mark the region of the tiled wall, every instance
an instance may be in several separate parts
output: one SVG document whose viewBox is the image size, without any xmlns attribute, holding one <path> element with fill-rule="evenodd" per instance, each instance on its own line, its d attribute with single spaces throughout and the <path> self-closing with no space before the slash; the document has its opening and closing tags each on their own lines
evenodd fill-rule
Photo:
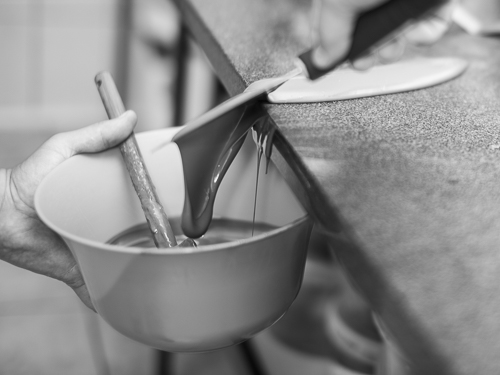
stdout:
<svg viewBox="0 0 500 375">
<path fill-rule="evenodd" d="M 99 71 L 104 69 L 113 71 L 115 67 L 115 39 L 117 35 L 117 8 L 120 4 L 121 0 L 0 0 L 0 130 L 6 129 L 35 128 L 46 127 L 56 130 L 65 130 L 78 127 L 102 119 L 104 113 L 93 82 L 94 75 Z"/>
</svg>

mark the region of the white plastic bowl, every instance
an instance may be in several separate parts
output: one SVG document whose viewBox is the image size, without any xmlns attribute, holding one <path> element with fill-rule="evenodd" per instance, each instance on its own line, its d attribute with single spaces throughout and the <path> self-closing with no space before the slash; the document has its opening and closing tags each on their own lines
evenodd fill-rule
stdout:
<svg viewBox="0 0 500 375">
<path fill-rule="evenodd" d="M 169 351 L 206 351 L 231 345 L 249 338 L 277 321 L 286 311 L 298 293 L 302 279 L 311 224 L 310 220 L 276 169 L 271 165 L 267 176 L 260 175 L 256 220 L 280 227 L 255 237 L 222 244 L 202 246 L 195 249 L 178 248 L 161 250 L 110 245 L 105 243 L 120 232 L 145 221 L 143 214 L 118 150 L 114 149 L 99 154 L 79 155 L 70 159 L 54 170 L 41 184 L 35 196 L 35 205 L 40 218 L 66 241 L 78 262 L 96 310 L 116 330 L 129 337 L 150 346 Z M 181 216 L 184 197 L 182 166 L 177 145 L 169 142 L 179 127 L 137 134 L 138 142 L 168 216 L 173 218 Z M 246 143 L 223 181 L 215 204 L 214 215 L 219 217 L 252 220 L 256 171 L 256 148 L 251 140 Z"/>
</svg>

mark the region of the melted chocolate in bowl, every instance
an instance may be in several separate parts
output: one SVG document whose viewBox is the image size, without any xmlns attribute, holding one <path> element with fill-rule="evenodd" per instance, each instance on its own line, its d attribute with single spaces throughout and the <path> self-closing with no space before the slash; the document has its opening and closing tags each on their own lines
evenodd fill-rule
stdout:
<svg viewBox="0 0 500 375">
<path fill-rule="evenodd" d="M 206 233 L 201 237 L 195 240 L 197 246 L 211 245 L 225 243 L 252 237 L 272 230 L 278 227 L 264 223 L 254 223 L 247 221 L 228 219 L 214 218 L 211 223 Z M 108 241 L 109 244 L 118 245 L 129 247 L 154 248 L 155 244 L 147 223 L 143 223 L 132 227 L 118 234 Z M 180 222 L 171 219 L 172 228 L 176 234 L 176 238 L 179 244 L 186 238 L 184 235 L 177 235 L 180 231 Z"/>
</svg>

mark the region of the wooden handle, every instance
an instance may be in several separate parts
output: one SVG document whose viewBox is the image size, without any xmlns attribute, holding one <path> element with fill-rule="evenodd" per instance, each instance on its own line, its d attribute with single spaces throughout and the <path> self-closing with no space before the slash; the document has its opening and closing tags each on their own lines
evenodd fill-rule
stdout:
<svg viewBox="0 0 500 375">
<path fill-rule="evenodd" d="M 119 147 L 127 169 L 133 184 L 135 190 L 140 200 L 142 208 L 151 231 L 153 235 L 154 241 L 158 248 L 166 248 L 177 246 L 176 239 L 166 214 L 159 200 L 155 189 L 137 144 L 137 141 L 133 132 Z M 109 72 L 99 72 L 94 79 L 97 87 L 106 111 L 110 119 L 118 117 L 125 112 L 125 108 L 112 76 Z"/>
</svg>

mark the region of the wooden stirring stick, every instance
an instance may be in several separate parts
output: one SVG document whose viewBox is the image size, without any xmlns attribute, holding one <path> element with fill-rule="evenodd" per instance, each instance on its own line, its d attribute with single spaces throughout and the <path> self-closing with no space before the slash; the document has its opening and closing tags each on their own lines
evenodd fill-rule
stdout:
<svg viewBox="0 0 500 375">
<path fill-rule="evenodd" d="M 137 144 L 137 141 L 133 132 L 119 147 L 136 192 L 140 200 L 142 208 L 151 231 L 157 248 L 166 248 L 177 246 L 177 242 L 167 216 L 159 200 L 155 189 Z M 109 72 L 99 72 L 95 78 L 95 82 L 107 113 L 110 119 L 118 117 L 125 112 L 125 108 L 117 89 L 114 80 Z"/>
</svg>

